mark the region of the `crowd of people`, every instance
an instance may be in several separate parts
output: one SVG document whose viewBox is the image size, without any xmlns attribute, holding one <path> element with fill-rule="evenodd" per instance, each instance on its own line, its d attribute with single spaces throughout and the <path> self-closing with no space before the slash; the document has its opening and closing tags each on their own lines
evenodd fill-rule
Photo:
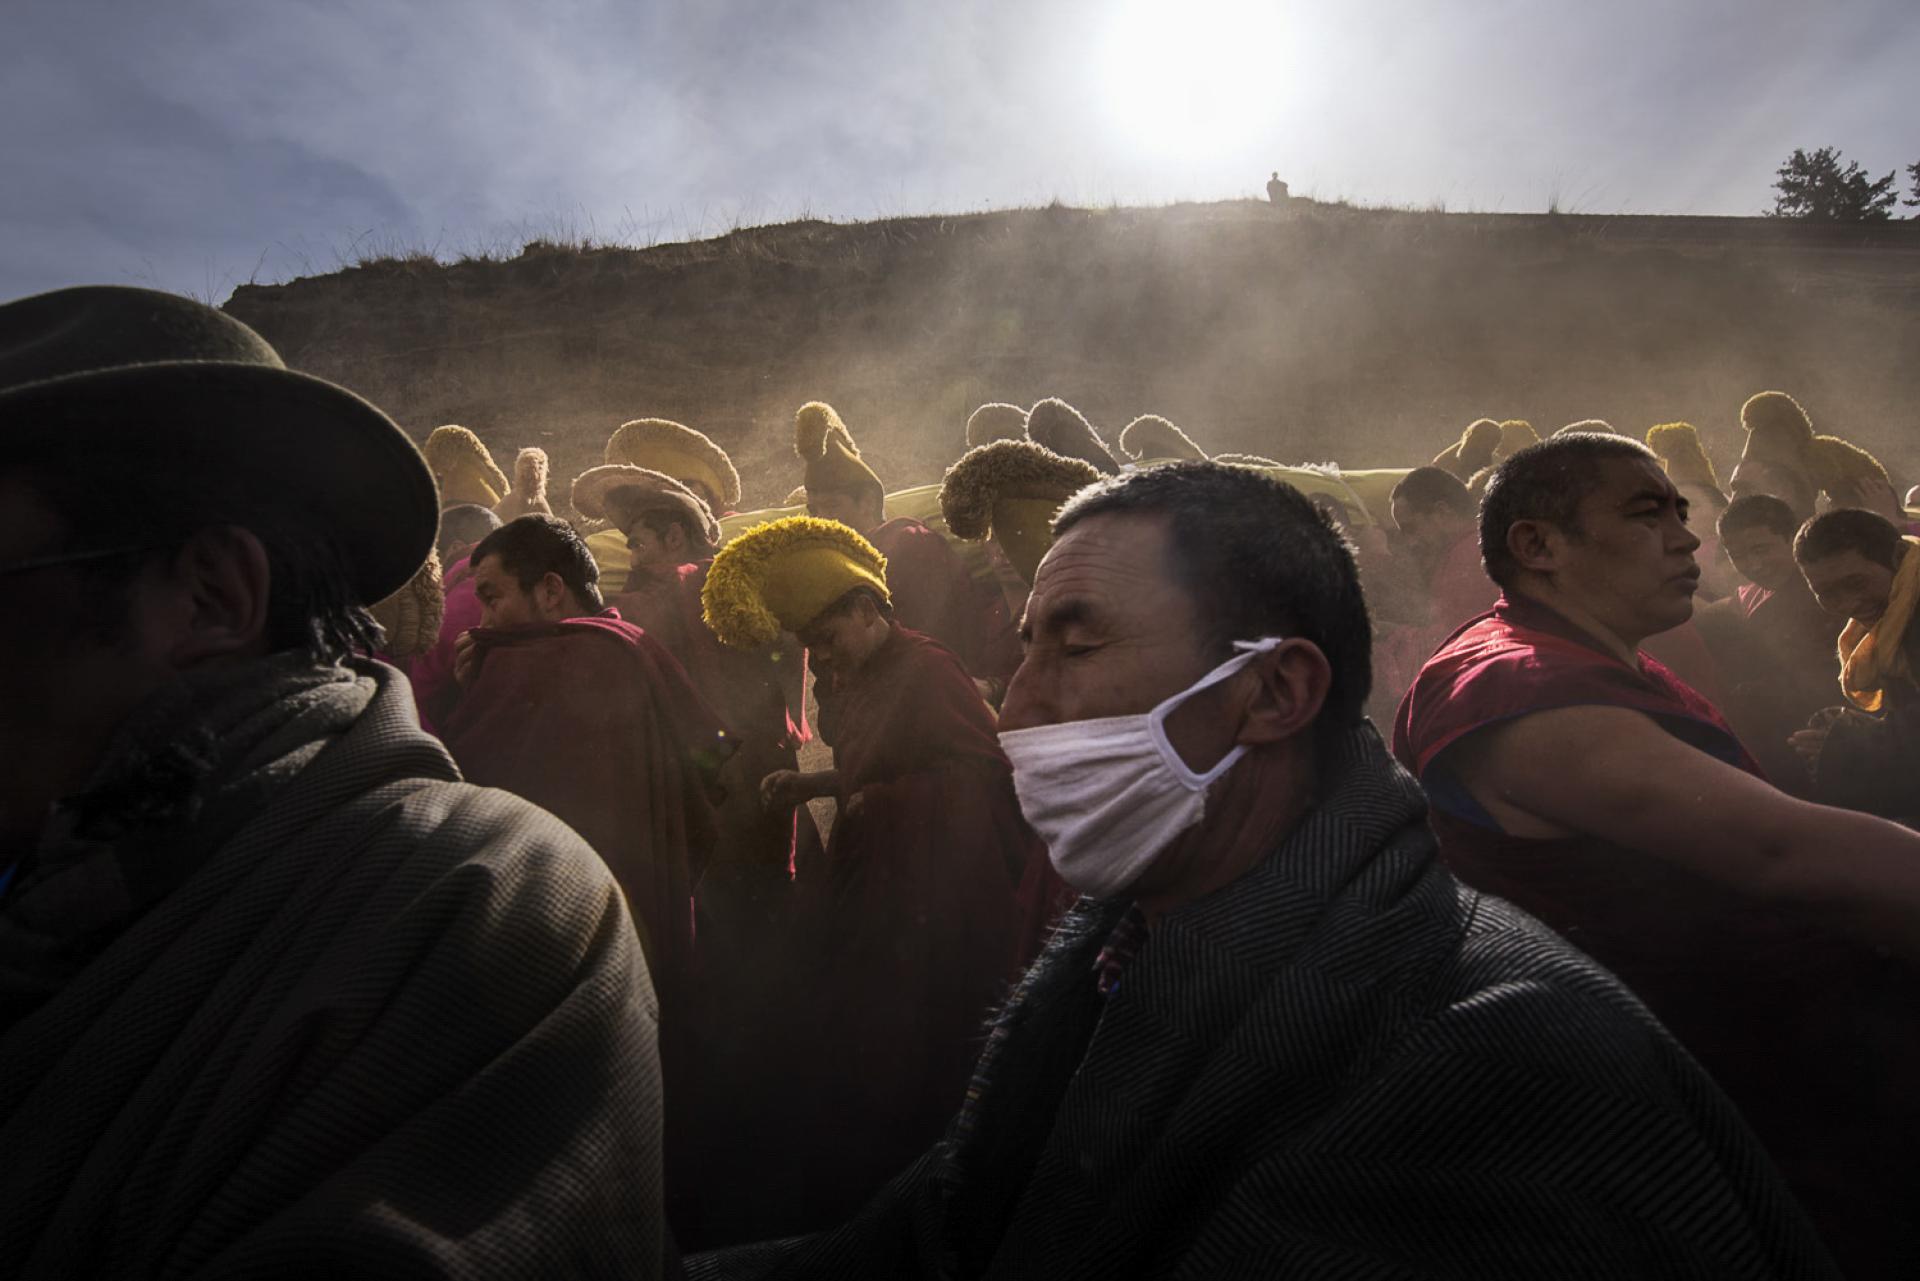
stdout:
<svg viewBox="0 0 1920 1281">
<path fill-rule="evenodd" d="M 727 452 L 693 427 L 647 417 L 612 430 L 602 462 L 557 488 L 538 448 L 502 467 L 465 427 L 439 426 L 418 449 L 381 409 L 285 364 L 263 339 L 219 310 L 153 291 L 91 286 L 0 304 L 0 572 L 19 602 L 0 647 L 0 1271 L 10 1276 L 992 1276 L 1909 1277 L 1920 1268 L 1912 1173 L 1920 1154 L 1920 625 L 1920 525 L 1885 466 L 1775 390 L 1738 407 L 1745 447 L 1724 481 L 1695 429 L 1477 420 L 1427 465 L 1362 471 L 1224 453 L 1156 414 L 1109 438 L 1064 400 L 980 406 L 939 482 L 893 489 L 830 404 L 801 405 L 780 503 L 750 510 Z"/>
</svg>

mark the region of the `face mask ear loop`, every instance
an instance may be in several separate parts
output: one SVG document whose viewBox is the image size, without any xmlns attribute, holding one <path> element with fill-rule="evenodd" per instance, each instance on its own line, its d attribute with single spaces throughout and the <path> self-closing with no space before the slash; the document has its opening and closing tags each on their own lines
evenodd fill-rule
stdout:
<svg viewBox="0 0 1920 1281">
<path fill-rule="evenodd" d="M 1234 641 L 1235 655 L 1185 690 L 1166 699 L 1148 714 L 1147 727 L 1150 738 L 1166 766 L 1182 784 L 1192 790 L 1202 790 L 1227 772 L 1245 753 L 1245 746 L 1236 746 L 1205 773 L 1196 773 L 1181 757 L 1168 738 L 1165 729 L 1165 721 L 1175 709 L 1207 689 L 1232 677 L 1259 655 L 1271 651 L 1286 641 L 1287 637 L 1273 636 L 1253 641 Z"/>
</svg>

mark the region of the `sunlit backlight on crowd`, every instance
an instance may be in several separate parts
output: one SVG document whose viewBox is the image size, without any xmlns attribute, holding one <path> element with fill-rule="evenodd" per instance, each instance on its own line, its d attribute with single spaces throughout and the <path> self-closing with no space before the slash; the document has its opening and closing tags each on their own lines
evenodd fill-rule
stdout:
<svg viewBox="0 0 1920 1281">
<path fill-rule="evenodd" d="M 1258 0 L 1126 0 L 1114 7 L 1099 48 L 1105 97 L 1112 122 L 1134 146 L 1163 155 L 1200 159 L 1233 155 L 1252 148 L 1271 134 L 1283 100 L 1274 82 L 1274 66 L 1284 48 L 1286 25 L 1282 5 Z"/>
</svg>

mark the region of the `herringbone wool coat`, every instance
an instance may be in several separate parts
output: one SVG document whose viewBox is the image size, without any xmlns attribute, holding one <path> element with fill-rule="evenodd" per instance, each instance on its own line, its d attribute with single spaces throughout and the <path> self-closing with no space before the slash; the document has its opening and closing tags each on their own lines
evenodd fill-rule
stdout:
<svg viewBox="0 0 1920 1281">
<path fill-rule="evenodd" d="M 976 1079 L 979 1096 L 938 1144 L 843 1228 L 820 1236 L 693 1258 L 691 1277 L 1302 1278 L 1773 1278 L 1834 1276 L 1833 1265 L 1744 1124 L 1702 1071 L 1614 978 L 1515 907 L 1461 887 L 1438 865 L 1421 792 L 1364 726 L 1336 751 L 1321 802 L 1262 865 L 1228 887 L 1160 918 L 1109 998 L 1097 994 L 1093 962 L 1126 905 L 1081 902 L 1011 999 Z"/>
<path fill-rule="evenodd" d="M 512 796 L 463 784 L 441 744 L 419 731 L 406 679 L 388 667 L 365 665 L 381 684 L 360 717 L 47 1002 L 0 1034 L 0 1277 L 654 1277 L 663 1258 L 657 1007 L 631 921 L 606 867 L 558 820 Z"/>
</svg>

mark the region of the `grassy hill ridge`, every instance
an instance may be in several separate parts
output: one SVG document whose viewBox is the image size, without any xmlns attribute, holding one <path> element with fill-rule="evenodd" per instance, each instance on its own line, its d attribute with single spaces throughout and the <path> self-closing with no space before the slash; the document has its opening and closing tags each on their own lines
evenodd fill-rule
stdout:
<svg viewBox="0 0 1920 1281">
<path fill-rule="evenodd" d="M 514 446 L 541 443 L 553 456 L 557 495 L 624 419 L 661 415 L 707 430 L 734 454 L 752 507 L 777 502 L 800 477 L 790 450 L 793 409 L 815 397 L 835 404 L 890 488 L 932 481 L 960 451 L 965 415 L 981 401 L 1066 397 L 1111 435 L 1139 412 L 1165 413 L 1210 448 L 1367 466 L 1424 461 L 1477 415 L 1527 417 L 1544 431 L 1578 418 L 1601 417 L 1630 432 L 1677 418 L 1696 422 L 1724 467 L 1738 448 L 1737 406 L 1750 391 L 1777 386 L 1802 398 L 1820 429 L 1856 439 L 1892 464 L 1920 457 L 1920 222 L 1824 227 L 1769 219 L 1454 214 L 1228 202 L 1152 209 L 1040 209 L 843 224 L 799 222 L 651 249 L 565 249 L 533 243 L 517 259 L 446 264 L 402 259 L 235 293 L 226 308 L 270 339 L 292 365 L 340 381 L 373 399 L 420 437 L 442 421 L 475 428 L 508 467 Z"/>
</svg>

